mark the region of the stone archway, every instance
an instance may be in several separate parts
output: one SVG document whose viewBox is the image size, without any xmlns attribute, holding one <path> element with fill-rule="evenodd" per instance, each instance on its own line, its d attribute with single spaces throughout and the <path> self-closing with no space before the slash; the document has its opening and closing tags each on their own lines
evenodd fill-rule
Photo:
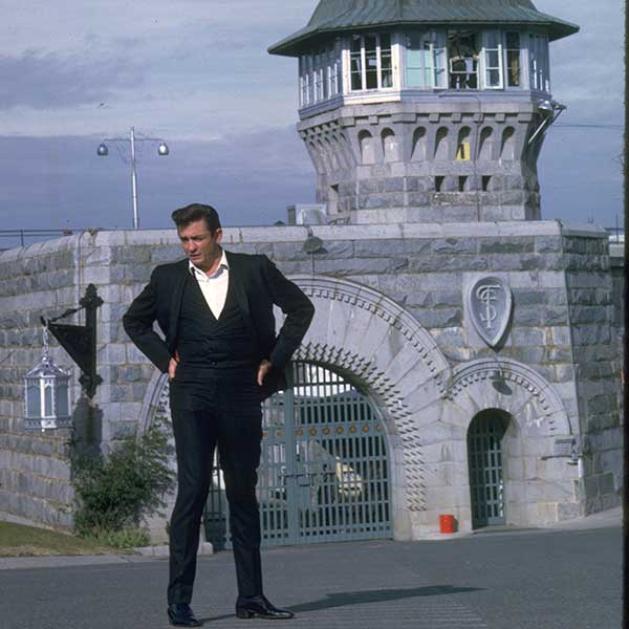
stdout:
<svg viewBox="0 0 629 629">
<path fill-rule="evenodd" d="M 511 414 L 516 420 L 520 428 L 526 436 L 568 436 L 574 433 L 568 414 L 561 398 L 553 386 L 531 367 L 511 359 L 484 358 L 472 361 L 454 369 L 446 397 L 453 408 L 457 408 L 462 416 L 468 417 L 486 408 L 499 408 Z"/>
<path fill-rule="evenodd" d="M 292 280 L 296 282 L 315 304 L 315 319 L 294 358 L 333 368 L 341 373 L 347 373 L 365 389 L 378 405 L 386 425 L 393 479 L 394 536 L 399 539 L 415 537 L 414 522 L 426 505 L 424 458 L 420 427 L 426 416 L 440 412 L 440 403 L 450 377 L 450 366 L 431 336 L 412 315 L 386 296 L 372 289 L 350 281 L 320 276 L 292 276 Z"/>
<path fill-rule="evenodd" d="M 424 457 L 420 427 L 428 418 L 440 413 L 440 401 L 446 393 L 450 375 L 450 367 L 431 335 L 419 324 L 415 318 L 392 300 L 372 289 L 346 280 L 315 276 L 292 276 L 292 280 L 299 285 L 315 304 L 315 317 L 302 345 L 295 354 L 295 359 L 328 367 L 357 381 L 379 407 L 386 428 L 391 465 L 394 520 L 394 537 L 402 539 L 415 537 L 414 522 L 426 505 Z M 169 423 L 167 377 L 157 373 L 149 385 L 143 412 L 145 430 L 158 417 Z"/>
<path fill-rule="evenodd" d="M 557 458 L 558 444 L 572 442 L 575 436 L 571 421 L 561 398 L 553 386 L 531 367 L 510 359 L 487 359 L 472 361 L 455 369 L 444 403 L 442 421 L 449 429 L 452 447 L 457 453 L 456 461 L 452 459 L 453 474 L 460 479 L 450 498 L 465 528 L 471 528 L 470 480 L 467 435 L 472 420 L 485 412 L 492 411 L 510 417 L 502 442 L 506 524 L 537 525 L 560 519 L 562 510 L 573 511 L 577 502 L 574 485 L 578 475 L 576 466 L 570 466 L 569 458 Z"/>
<path fill-rule="evenodd" d="M 477 528 L 490 525 L 500 525 L 506 523 L 504 482 L 505 474 L 503 444 L 505 434 L 512 419 L 509 414 L 497 409 L 486 409 L 473 417 L 467 432 L 467 443 L 469 478 L 472 518 L 472 527 Z"/>
</svg>

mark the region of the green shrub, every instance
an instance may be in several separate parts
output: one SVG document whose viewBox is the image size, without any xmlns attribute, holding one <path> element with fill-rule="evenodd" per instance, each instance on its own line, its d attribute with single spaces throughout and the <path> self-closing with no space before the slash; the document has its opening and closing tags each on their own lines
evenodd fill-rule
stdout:
<svg viewBox="0 0 629 629">
<path fill-rule="evenodd" d="M 75 529 L 79 535 L 102 539 L 104 535 L 119 534 L 110 539 L 122 539 L 130 536 L 129 530 L 137 530 L 144 515 L 150 515 L 165 504 L 161 496 L 173 486 L 175 475 L 168 465 L 169 449 L 167 437 L 156 425 L 138 439 L 132 438 L 124 440 L 106 457 L 100 455 L 75 459 L 75 472 L 73 481 L 77 502 L 74 519 Z"/>
</svg>

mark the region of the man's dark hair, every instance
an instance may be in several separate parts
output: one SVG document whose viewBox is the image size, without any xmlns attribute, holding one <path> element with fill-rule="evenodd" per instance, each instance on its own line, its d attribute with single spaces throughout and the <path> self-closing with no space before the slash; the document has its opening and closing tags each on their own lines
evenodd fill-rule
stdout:
<svg viewBox="0 0 629 629">
<path fill-rule="evenodd" d="M 217 212 L 212 206 L 202 204 L 194 203 L 178 209 L 173 212 L 171 216 L 177 228 L 185 227 L 191 223 L 200 220 L 204 219 L 211 234 L 221 227 L 219 216 Z"/>
</svg>

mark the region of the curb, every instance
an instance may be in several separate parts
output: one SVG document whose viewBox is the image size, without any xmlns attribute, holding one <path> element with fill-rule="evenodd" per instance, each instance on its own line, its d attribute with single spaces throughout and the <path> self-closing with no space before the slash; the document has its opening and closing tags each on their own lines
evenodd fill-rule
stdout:
<svg viewBox="0 0 629 629">
<path fill-rule="evenodd" d="M 159 558 L 169 558 L 169 545 L 157 545 L 155 546 L 137 547 L 133 550 L 138 554 L 144 557 Z M 213 546 L 210 542 L 202 541 L 199 542 L 198 553 L 199 556 L 209 556 L 214 554 Z"/>
</svg>

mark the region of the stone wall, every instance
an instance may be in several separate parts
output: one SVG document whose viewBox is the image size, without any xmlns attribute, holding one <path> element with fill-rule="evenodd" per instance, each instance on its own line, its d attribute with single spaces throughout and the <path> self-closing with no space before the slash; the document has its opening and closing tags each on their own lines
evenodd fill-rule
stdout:
<svg viewBox="0 0 629 629">
<path fill-rule="evenodd" d="M 613 342 L 618 349 L 621 372 L 624 368 L 625 360 L 624 352 L 625 342 L 625 296 L 626 289 L 624 244 L 616 243 L 610 243 L 610 261 L 612 281 L 614 318 L 613 333 Z M 622 387 L 618 387 L 618 406 L 620 410 L 620 421 L 624 424 L 624 396 Z"/>
<path fill-rule="evenodd" d="M 23 249 L 14 249 L 0 254 L 0 512 L 51 526 L 68 526 L 71 522 L 72 487 L 70 483 L 71 469 L 69 458 L 71 430 L 67 429 L 51 433 L 24 432 L 22 425 L 24 410 L 23 378 L 26 372 L 40 360 L 42 348 L 40 316 L 51 317 L 77 305 L 79 296 L 77 259 L 80 237 L 70 237 L 58 240 L 35 244 Z M 59 347 L 51 347 L 52 358 L 58 363 L 69 365 L 68 359 Z M 75 384 L 73 391 L 75 399 L 78 390 Z"/>
<path fill-rule="evenodd" d="M 554 458 L 553 439 L 540 433 L 521 456 L 512 494 L 520 497 L 519 522 L 539 523 L 578 515 L 618 503 L 620 458 L 617 355 L 609 337 L 614 311 L 605 235 L 593 229 L 569 231 L 556 222 L 541 222 L 298 226 L 225 229 L 223 244 L 228 251 L 267 254 L 287 276 L 341 278 L 393 301 L 438 348 L 453 382 L 472 364 L 513 366 L 513 386 L 522 386 L 517 365 L 527 366 L 565 415 L 565 431 L 590 448 L 581 467 L 569 466 L 568 459 Z M 92 402 L 90 432 L 106 451 L 118 440 L 145 429 L 159 375 L 127 338 L 120 319 L 127 306 L 145 283 L 155 265 L 182 257 L 175 233 L 168 231 L 88 233 L 0 254 L 1 289 L 0 352 L 9 359 L 2 361 L 3 400 L 0 409 L 1 511 L 48 524 L 67 525 L 72 495 L 69 487 L 68 434 L 25 435 L 21 430 L 23 373 L 39 358 L 39 315 L 53 316 L 76 304 L 90 282 L 105 302 L 98 312 L 98 371 L 104 380 Z M 434 503 L 415 501 L 424 512 L 423 522 L 433 521 L 437 508 L 469 509 L 469 492 L 465 478 L 465 431 L 474 414 L 473 408 L 455 432 L 449 428 L 442 405 L 419 413 L 405 428 L 422 441 L 430 476 L 417 480 L 430 485 L 425 493 Z M 514 307 L 510 332 L 499 351 L 488 348 L 469 321 L 465 305 L 466 288 L 481 275 L 498 274 L 513 291 Z M 314 255 L 304 252 L 304 243 L 311 234 L 322 240 L 322 248 Z M 59 364 L 71 365 L 63 351 L 57 348 L 53 356 Z M 416 491 L 407 481 L 399 480 L 398 492 Z M 493 402 L 477 394 L 477 411 Z M 404 364 L 399 356 L 390 358 L 399 373 Z M 74 401 L 80 401 L 74 368 Z M 408 472 L 401 463 L 395 479 Z M 356 374 L 357 385 L 370 383 Z M 455 434 L 458 442 L 443 447 Z M 78 404 L 77 420 L 85 414 Z M 392 435 L 392 443 L 399 443 L 400 435 Z"/>
<path fill-rule="evenodd" d="M 343 216 L 355 223 L 499 221 L 536 220 L 540 218 L 539 186 L 536 163 L 541 147 L 541 137 L 533 147 L 527 147 L 527 142 L 541 122 L 536 104 L 523 98 L 510 98 L 508 102 L 498 94 L 480 92 L 471 99 L 469 94 L 442 94 L 440 98 L 404 95 L 400 103 L 341 105 L 335 101 L 302 112 L 298 130 L 312 159 L 317 175 L 317 202 L 325 203 L 330 217 Z"/>
<path fill-rule="evenodd" d="M 614 283 L 610 269 L 609 246 L 607 240 L 589 237 L 583 232 L 564 230 L 564 247 L 566 263 L 566 283 L 569 305 L 569 315 L 580 417 L 584 471 L 583 486 L 586 513 L 602 510 L 618 504 L 622 482 L 622 450 L 618 447 L 623 438 L 618 401 L 618 387 L 621 365 L 616 336 L 614 296 Z"/>
<path fill-rule="evenodd" d="M 613 300 L 613 308 L 614 312 L 613 321 L 616 338 L 619 346 L 622 345 L 622 341 L 625 327 L 625 289 L 626 285 L 625 278 L 625 267 L 624 244 L 610 243 L 610 266 L 612 282 Z"/>
</svg>

